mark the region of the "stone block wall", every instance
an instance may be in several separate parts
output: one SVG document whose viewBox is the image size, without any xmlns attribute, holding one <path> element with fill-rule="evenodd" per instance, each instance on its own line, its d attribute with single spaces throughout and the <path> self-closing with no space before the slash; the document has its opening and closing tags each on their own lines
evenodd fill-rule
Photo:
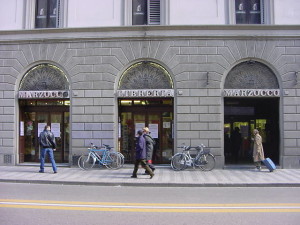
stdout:
<svg viewBox="0 0 300 225">
<path fill-rule="evenodd" d="M 183 143 L 190 145 L 196 145 L 202 143 L 210 147 L 217 158 L 218 168 L 224 166 L 223 134 L 224 114 L 222 90 L 226 75 L 234 66 L 243 61 L 251 59 L 264 63 L 272 69 L 277 76 L 283 94 L 280 103 L 280 127 L 281 131 L 280 150 L 281 165 L 285 168 L 299 168 L 300 152 L 300 83 L 294 72 L 300 71 L 300 40 L 293 38 L 286 38 L 276 37 L 276 30 L 273 38 L 263 37 L 239 37 L 236 30 L 237 37 L 225 38 L 214 36 L 204 38 L 200 36 L 189 36 L 188 30 L 185 37 L 177 37 L 175 32 L 164 32 L 164 38 L 139 37 L 131 38 L 125 37 L 85 40 L 91 31 L 84 31 L 70 40 L 62 36 L 57 41 L 37 39 L 33 42 L 27 35 L 22 41 L 6 42 L 0 43 L 0 163 L 4 164 L 4 155 L 11 155 L 13 159 L 11 164 L 18 164 L 18 109 L 17 96 L 18 86 L 25 72 L 30 68 L 38 63 L 47 62 L 55 64 L 67 74 L 71 87 L 71 152 L 70 159 L 75 155 L 82 154 L 92 141 L 95 145 L 108 144 L 116 146 L 118 137 L 117 99 L 115 94 L 120 76 L 128 66 L 141 60 L 152 60 L 164 66 L 170 73 L 173 79 L 176 94 L 174 103 L 175 119 L 175 149 Z"/>
</svg>

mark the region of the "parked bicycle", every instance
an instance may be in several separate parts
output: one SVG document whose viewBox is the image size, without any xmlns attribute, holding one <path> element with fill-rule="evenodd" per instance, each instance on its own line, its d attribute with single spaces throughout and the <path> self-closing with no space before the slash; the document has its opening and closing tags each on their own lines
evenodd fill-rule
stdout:
<svg viewBox="0 0 300 225">
<path fill-rule="evenodd" d="M 119 152 L 113 151 L 118 154 L 121 159 L 120 166 L 120 168 L 123 167 L 123 166 L 125 162 L 125 156 L 120 152 Z M 109 146 L 111 145 L 109 145 L 103 144 L 103 145 L 106 149 L 111 150 L 114 148 Z"/>
<path fill-rule="evenodd" d="M 210 149 L 205 147 L 202 143 L 201 145 L 200 145 L 196 147 L 186 146 L 182 146 L 183 151 L 180 153 L 175 154 L 171 159 L 171 167 L 176 171 L 183 170 L 187 168 L 188 166 L 192 166 L 194 168 L 198 167 L 199 168 L 205 171 L 209 171 L 215 168 L 215 159 L 214 155 L 210 153 Z M 196 156 L 193 158 L 190 153 L 190 151 L 193 147 L 197 152 Z"/>
<path fill-rule="evenodd" d="M 96 163 L 100 166 L 105 166 L 110 169 L 118 169 L 122 167 L 124 163 L 124 158 L 121 153 L 111 151 L 112 148 L 108 145 L 104 145 L 104 148 L 99 148 L 91 143 L 91 147 L 87 149 L 89 150 L 89 151 L 88 155 L 83 155 L 79 157 L 78 161 L 78 165 L 80 168 L 85 170 L 90 169 L 94 167 Z"/>
</svg>

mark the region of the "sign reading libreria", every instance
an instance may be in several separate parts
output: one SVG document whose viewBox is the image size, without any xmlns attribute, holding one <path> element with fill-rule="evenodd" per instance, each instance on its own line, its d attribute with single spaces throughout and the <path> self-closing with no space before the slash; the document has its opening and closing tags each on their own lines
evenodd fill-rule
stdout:
<svg viewBox="0 0 300 225">
<path fill-rule="evenodd" d="M 140 97 L 161 97 L 174 97 L 174 90 L 172 89 L 139 89 L 137 90 L 118 90 L 117 93 L 118 97 L 122 98 L 123 97 L 133 97 L 131 98 Z"/>
<path fill-rule="evenodd" d="M 224 97 L 280 97 L 280 90 L 278 89 L 224 89 Z"/>
<path fill-rule="evenodd" d="M 52 91 L 19 91 L 19 99 L 62 99 L 69 98 L 69 91 L 67 90 L 54 90 Z"/>
</svg>

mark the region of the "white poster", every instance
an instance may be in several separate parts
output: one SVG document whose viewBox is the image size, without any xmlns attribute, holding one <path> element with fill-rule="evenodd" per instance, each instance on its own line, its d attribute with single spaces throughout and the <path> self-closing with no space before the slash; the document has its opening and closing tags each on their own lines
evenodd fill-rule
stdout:
<svg viewBox="0 0 300 225">
<path fill-rule="evenodd" d="M 40 134 L 44 129 L 47 124 L 48 123 L 38 123 L 38 136 L 39 138 Z"/>
<path fill-rule="evenodd" d="M 145 123 L 136 123 L 135 126 L 135 133 L 136 135 L 138 130 L 143 130 L 144 126 L 145 128 Z"/>
<path fill-rule="evenodd" d="M 171 122 L 163 122 L 163 128 L 171 128 Z"/>
<path fill-rule="evenodd" d="M 20 121 L 20 136 L 24 136 L 24 121 Z"/>
<path fill-rule="evenodd" d="M 149 129 L 151 133 L 151 137 L 154 138 L 158 138 L 158 124 L 149 124 Z"/>
<path fill-rule="evenodd" d="M 56 137 L 60 137 L 60 132 L 61 134 L 60 129 L 60 123 L 51 123 L 51 131 L 54 135 Z"/>
</svg>

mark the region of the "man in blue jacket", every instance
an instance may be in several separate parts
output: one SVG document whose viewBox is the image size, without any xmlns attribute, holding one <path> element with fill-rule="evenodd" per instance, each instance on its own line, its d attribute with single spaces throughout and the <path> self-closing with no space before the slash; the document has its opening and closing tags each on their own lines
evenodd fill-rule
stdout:
<svg viewBox="0 0 300 225">
<path fill-rule="evenodd" d="M 143 136 L 143 131 L 141 130 L 140 129 L 137 133 L 138 135 L 136 143 L 136 161 L 134 167 L 133 173 L 131 177 L 132 178 L 137 178 L 137 173 L 140 163 L 142 166 L 142 167 L 146 169 L 150 176 L 150 179 L 152 179 L 154 175 L 153 171 L 150 168 L 147 164 L 146 161 L 146 142 L 144 137 Z"/>
<path fill-rule="evenodd" d="M 45 156 L 48 155 L 50 160 L 52 164 L 52 168 L 54 173 L 57 173 L 57 169 L 56 164 L 54 159 L 54 155 L 53 151 L 57 150 L 56 149 L 56 146 L 54 134 L 51 131 L 51 130 L 50 126 L 46 125 L 44 129 L 45 130 L 41 132 L 39 138 L 39 143 L 41 147 L 40 164 L 40 168 L 39 172 L 44 174 L 44 170 Z"/>
</svg>

